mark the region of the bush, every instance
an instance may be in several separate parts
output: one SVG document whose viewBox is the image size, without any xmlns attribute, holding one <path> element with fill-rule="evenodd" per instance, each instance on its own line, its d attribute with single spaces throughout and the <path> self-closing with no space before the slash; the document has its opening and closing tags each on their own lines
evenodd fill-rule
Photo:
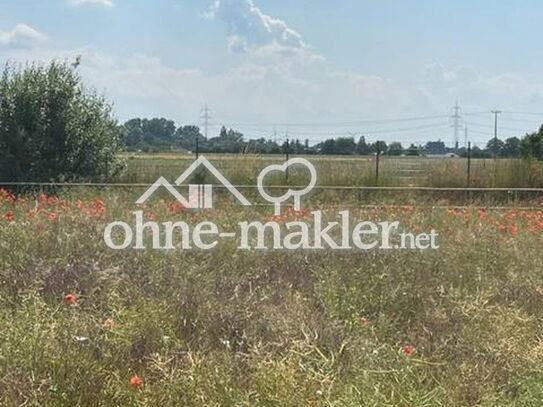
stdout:
<svg viewBox="0 0 543 407">
<path fill-rule="evenodd" d="M 74 67 L 61 62 L 53 62 L 48 65 L 30 64 L 23 66 L 6 65 L 0 80 L 0 182 L 13 182 L 105 181 L 117 175 L 122 167 L 118 154 L 119 146 L 117 124 L 112 114 L 112 108 L 102 97 L 84 87 L 80 76 Z"/>
<path fill-rule="evenodd" d="M 543 159 L 543 126 L 541 126 L 538 132 L 526 135 L 523 139 L 521 143 L 521 147 L 523 155 L 530 157 L 534 157 L 541 160 Z"/>
</svg>

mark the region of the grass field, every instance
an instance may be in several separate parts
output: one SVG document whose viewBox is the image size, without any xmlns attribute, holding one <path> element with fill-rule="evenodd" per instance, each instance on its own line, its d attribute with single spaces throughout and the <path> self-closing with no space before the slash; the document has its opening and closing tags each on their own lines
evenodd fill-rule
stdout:
<svg viewBox="0 0 543 407">
<path fill-rule="evenodd" d="M 394 157 L 380 156 L 379 176 L 376 180 L 376 158 L 367 156 L 304 156 L 314 163 L 319 172 L 319 186 L 373 186 L 377 185 L 386 186 L 407 185 L 441 187 L 467 187 L 468 166 L 467 159 L 458 158 Z M 516 159 L 472 159 L 471 163 L 470 186 L 475 187 L 532 188 L 543 187 L 543 166 L 540 162 Z M 174 180 L 194 159 L 194 155 L 172 154 L 145 155 L 127 154 L 127 170 L 121 180 L 127 182 L 136 182 L 151 183 L 161 176 Z M 240 185 L 254 185 L 256 174 L 266 166 L 275 163 L 280 163 L 285 160 L 285 156 L 225 155 L 206 155 L 224 174 L 232 183 Z M 288 183 L 295 184 L 299 179 L 293 176 Z M 286 183 L 285 179 L 277 179 L 278 183 Z"/>
<path fill-rule="evenodd" d="M 398 220 L 407 229 L 417 231 L 438 230 L 440 249 L 433 251 L 240 251 L 228 242 L 210 251 L 109 250 L 101 239 L 105 225 L 114 220 L 129 220 L 139 191 L 113 189 L 60 191 L 58 196 L 13 196 L 5 191 L 0 193 L 0 324 L 0 406 L 267 406 L 399 406 L 403 407 L 540 406 L 543 399 L 543 258 L 542 254 L 543 208 L 540 196 L 528 200 L 530 209 L 445 208 L 427 207 L 449 202 L 409 195 L 391 198 L 396 204 L 362 209 L 357 198 L 350 201 L 339 195 L 309 200 L 306 209 L 322 209 L 332 217 L 344 205 L 350 205 L 352 217 L 362 220 Z M 193 223 L 209 219 L 228 229 L 241 220 L 267 220 L 272 212 L 269 207 L 242 209 L 221 196 L 212 212 L 193 212 L 171 205 L 170 200 L 155 200 L 144 207 L 146 217 L 157 221 L 182 220 Z M 155 181 L 157 171 L 172 180 L 187 166 L 183 157 L 130 158 L 127 181 Z M 358 168 L 366 168 L 370 180 L 372 159 L 338 159 L 316 161 L 325 185 L 359 185 Z M 238 183 L 254 183 L 255 173 L 268 159 L 250 158 L 242 162 L 225 157 L 217 165 Z M 449 165 L 463 165 L 460 160 L 443 163 L 443 177 L 452 177 Z M 279 219 L 283 223 L 303 215 L 292 214 Z"/>
</svg>

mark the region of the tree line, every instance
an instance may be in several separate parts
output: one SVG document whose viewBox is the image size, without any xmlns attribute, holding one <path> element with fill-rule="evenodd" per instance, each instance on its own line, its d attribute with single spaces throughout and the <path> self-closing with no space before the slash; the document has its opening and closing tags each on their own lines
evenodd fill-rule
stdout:
<svg viewBox="0 0 543 407">
<path fill-rule="evenodd" d="M 186 125 L 177 127 L 174 121 L 163 118 L 148 119 L 136 118 L 128 121 L 119 127 L 120 139 L 125 150 L 135 152 L 161 152 L 175 150 L 198 151 L 202 153 L 281 154 L 287 153 L 313 155 L 373 155 L 378 154 L 394 156 L 447 155 L 468 156 L 467 147 L 447 147 L 443 141 L 430 141 L 423 145 L 412 144 L 405 146 L 398 142 L 387 143 L 383 141 L 368 142 L 364 136 L 358 138 L 350 137 L 333 137 L 311 146 L 308 140 L 293 139 L 280 142 L 266 138 L 246 139 L 243 133 L 223 126 L 217 136 L 208 138 L 202 135 L 200 128 L 194 125 Z M 543 158 L 543 125 L 538 131 L 521 137 L 512 137 L 505 140 L 491 138 L 484 147 L 474 145 L 469 152 L 472 158 L 490 158 L 495 156 L 504 158 L 529 157 Z"/>
</svg>

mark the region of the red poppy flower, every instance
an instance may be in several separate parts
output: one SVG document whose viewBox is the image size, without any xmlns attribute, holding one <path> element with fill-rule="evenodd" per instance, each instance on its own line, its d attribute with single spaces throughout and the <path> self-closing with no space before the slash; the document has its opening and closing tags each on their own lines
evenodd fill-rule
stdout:
<svg viewBox="0 0 543 407">
<path fill-rule="evenodd" d="M 109 328 L 113 328 L 115 325 L 115 321 L 111 318 L 109 318 L 105 320 L 104 325 L 105 327 Z"/>
<path fill-rule="evenodd" d="M 64 298 L 64 302 L 69 305 L 74 305 L 77 300 L 77 299 L 76 295 L 72 294 L 66 294 Z"/>
<path fill-rule="evenodd" d="M 11 222 L 15 220 L 15 213 L 13 211 L 9 211 L 4 214 L 4 217 L 7 221 Z"/>
<path fill-rule="evenodd" d="M 416 351 L 416 350 L 413 346 L 409 345 L 407 345 L 403 347 L 403 352 L 408 356 L 412 356 Z"/>
<path fill-rule="evenodd" d="M 130 384 L 135 387 L 139 387 L 143 385 L 143 379 L 139 376 L 136 374 L 130 378 Z"/>
</svg>

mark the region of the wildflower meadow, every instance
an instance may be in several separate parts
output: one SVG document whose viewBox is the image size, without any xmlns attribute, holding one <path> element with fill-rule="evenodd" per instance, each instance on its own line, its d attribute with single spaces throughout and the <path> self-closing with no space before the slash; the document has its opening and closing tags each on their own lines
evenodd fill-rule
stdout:
<svg viewBox="0 0 543 407">
<path fill-rule="evenodd" d="M 535 406 L 543 396 L 543 341 L 543 265 L 541 256 L 543 207 L 486 208 L 474 206 L 435 208 L 415 204 L 360 208 L 351 213 L 360 219 L 397 220 L 414 231 L 435 228 L 441 234 L 439 251 L 252 251 L 241 253 L 230 243 L 209 251 L 108 250 L 101 235 L 107 221 L 129 218 L 134 202 L 124 191 L 85 189 L 71 192 L 14 194 L 3 188 L 0 192 L 0 302 L 0 333 L 0 406 L 122 405 L 145 406 L 441 406 Z M 196 221 L 206 218 L 229 226 L 242 219 L 270 220 L 269 208 L 241 209 L 225 200 L 211 212 L 190 211 L 166 199 L 158 199 L 143 206 L 147 219 Z M 287 210 L 274 221 L 287 222 L 308 216 L 311 204 L 304 213 Z M 333 212 L 333 207 L 319 206 L 324 211 Z"/>
</svg>

